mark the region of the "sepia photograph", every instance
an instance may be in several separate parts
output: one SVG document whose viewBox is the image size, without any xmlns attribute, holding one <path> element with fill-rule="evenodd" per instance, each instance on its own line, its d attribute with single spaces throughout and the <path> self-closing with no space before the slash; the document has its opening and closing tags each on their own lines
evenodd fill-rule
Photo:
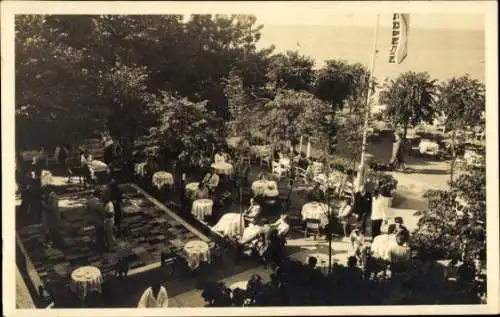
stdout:
<svg viewBox="0 0 500 317">
<path fill-rule="evenodd" d="M 423 313 L 419 306 L 456 312 L 498 312 L 498 117 L 497 10 L 495 2 L 442 2 L 417 6 L 410 3 L 369 2 L 365 4 L 342 2 L 172 2 L 168 3 L 112 2 L 6 2 L 2 3 L 2 204 L 4 271 L 4 297 L 7 292 L 10 310 L 5 316 L 58 315 L 68 312 L 73 316 L 218 315 L 281 314 L 318 312 L 372 314 L 400 306 L 410 306 L 403 314 Z M 116 314 L 104 309 L 125 309 Z"/>
</svg>

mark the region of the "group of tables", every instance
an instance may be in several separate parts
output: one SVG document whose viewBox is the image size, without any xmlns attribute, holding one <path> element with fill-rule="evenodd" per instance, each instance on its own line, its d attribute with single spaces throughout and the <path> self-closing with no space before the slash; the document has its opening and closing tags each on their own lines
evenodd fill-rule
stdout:
<svg viewBox="0 0 500 317">
<path fill-rule="evenodd" d="M 83 266 L 74 270 L 71 275 L 70 289 L 77 294 L 78 298 L 83 301 L 89 293 L 93 292 L 102 293 L 102 284 L 104 280 L 100 269 L 94 266 Z M 193 240 L 186 243 L 183 247 L 182 254 L 185 259 L 189 269 L 196 270 L 202 262 L 211 263 L 210 248 L 207 242 L 200 240 Z"/>
</svg>

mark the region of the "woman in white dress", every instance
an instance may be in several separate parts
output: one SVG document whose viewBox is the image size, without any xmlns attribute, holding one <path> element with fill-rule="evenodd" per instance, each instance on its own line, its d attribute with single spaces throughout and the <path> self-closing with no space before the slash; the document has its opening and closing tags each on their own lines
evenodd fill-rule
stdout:
<svg viewBox="0 0 500 317">
<path fill-rule="evenodd" d="M 168 307 L 168 295 L 166 289 L 158 282 L 157 282 L 145 290 L 140 299 L 137 308 L 164 308 Z"/>
</svg>

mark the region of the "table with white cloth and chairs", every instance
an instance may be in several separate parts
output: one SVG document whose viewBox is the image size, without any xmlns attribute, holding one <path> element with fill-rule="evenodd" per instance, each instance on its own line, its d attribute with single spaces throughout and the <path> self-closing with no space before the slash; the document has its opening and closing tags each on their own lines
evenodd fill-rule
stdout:
<svg viewBox="0 0 500 317">
<path fill-rule="evenodd" d="M 309 261 L 309 258 L 313 257 L 317 259 L 316 267 L 315 268 L 323 274 L 328 276 L 329 264 L 329 257 L 327 254 L 317 253 L 312 253 L 314 254 L 310 254 L 306 257 L 306 261 Z M 331 259 L 332 267 L 334 263 L 338 263 L 338 259 L 332 257 Z"/>
<path fill-rule="evenodd" d="M 213 201 L 209 199 L 200 199 L 193 201 L 192 208 L 191 212 L 194 217 L 200 221 L 203 221 L 205 217 L 210 216 L 212 215 Z"/>
<path fill-rule="evenodd" d="M 223 215 L 217 223 L 211 230 L 218 232 L 222 234 L 230 237 L 241 236 L 243 232 L 244 227 L 242 215 L 238 213 L 228 213 Z"/>
<path fill-rule="evenodd" d="M 172 186 L 174 183 L 173 175 L 172 174 L 165 171 L 159 171 L 155 173 L 154 172 L 152 179 L 153 184 L 156 188 L 160 189 L 164 186 Z"/>
<path fill-rule="evenodd" d="M 208 243 L 201 240 L 192 240 L 185 244 L 183 249 L 186 261 L 190 269 L 194 270 L 199 267 L 200 263 L 205 262 L 210 263 L 210 249 Z"/>
<path fill-rule="evenodd" d="M 439 153 L 439 147 L 438 143 L 428 139 L 422 139 L 419 144 L 419 150 L 420 154 L 425 155 L 437 156 Z"/>
<path fill-rule="evenodd" d="M 279 191 L 277 183 L 274 181 L 262 179 L 261 180 L 257 180 L 252 183 L 251 188 L 254 195 L 261 195 L 265 197 L 275 197 L 279 196 Z"/>
<path fill-rule="evenodd" d="M 211 167 L 214 169 L 217 174 L 226 175 L 231 175 L 233 171 L 233 165 L 224 161 L 219 161 L 221 162 L 215 162 L 211 164 Z"/>
<path fill-rule="evenodd" d="M 324 228 L 329 224 L 328 217 L 328 205 L 324 203 L 316 202 L 310 202 L 303 205 L 301 213 L 303 220 L 305 221 L 309 219 L 314 220 L 318 220 L 320 223 L 320 227 Z"/>
<path fill-rule="evenodd" d="M 95 292 L 102 293 L 102 288 L 103 278 L 101 272 L 97 267 L 91 266 L 85 266 L 75 269 L 71 274 L 71 282 L 70 286 L 71 290 L 75 292 L 81 300 L 84 300 L 90 292 Z"/>
</svg>

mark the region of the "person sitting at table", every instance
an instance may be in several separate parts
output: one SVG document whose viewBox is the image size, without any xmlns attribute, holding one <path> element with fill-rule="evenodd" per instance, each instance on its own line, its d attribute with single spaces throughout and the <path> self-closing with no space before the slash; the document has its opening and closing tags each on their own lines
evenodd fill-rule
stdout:
<svg viewBox="0 0 500 317">
<path fill-rule="evenodd" d="M 210 168 L 209 172 L 207 173 L 203 179 L 202 183 L 206 184 L 208 188 L 210 193 L 213 193 L 219 184 L 219 177 L 216 173 L 216 172 L 214 168 Z"/>
<path fill-rule="evenodd" d="M 222 150 L 219 150 L 215 153 L 214 158 L 214 163 L 216 164 L 220 163 L 225 162 L 224 152 L 223 154 Z"/>
<path fill-rule="evenodd" d="M 191 195 L 191 199 L 194 201 L 195 200 L 201 199 L 205 199 L 209 197 L 209 191 L 207 186 L 202 182 L 200 182 L 197 187 Z"/>
<path fill-rule="evenodd" d="M 79 152 L 80 162 L 80 167 L 84 167 L 84 166 L 88 165 L 89 162 L 87 158 L 87 153 L 84 153 L 86 152 L 82 150 Z"/>
<path fill-rule="evenodd" d="M 161 285 L 159 281 L 155 281 L 152 286 L 146 289 L 142 295 L 137 306 L 139 308 L 164 308 L 168 307 L 168 295 L 166 289 Z"/>
<path fill-rule="evenodd" d="M 261 227 L 257 225 L 252 220 L 245 228 L 241 237 L 238 242 L 241 245 L 245 245 L 249 243 L 258 238 L 259 235 L 262 234 L 262 227 Z"/>
<path fill-rule="evenodd" d="M 300 156 L 298 161 L 297 166 L 302 169 L 307 170 L 307 169 L 309 166 L 309 161 L 306 157 L 306 154 L 302 152 L 301 154 L 300 152 Z"/>
<path fill-rule="evenodd" d="M 248 221 L 257 221 L 261 213 L 261 206 L 256 202 L 254 198 L 251 198 L 250 201 L 250 206 L 244 213 L 244 219 Z"/>
<path fill-rule="evenodd" d="M 269 226 L 272 228 L 276 229 L 279 237 L 281 238 L 286 236 L 290 228 L 290 227 L 286 220 L 287 220 L 287 215 L 285 214 L 281 214 L 278 220 Z"/>
<path fill-rule="evenodd" d="M 324 193 L 320 187 L 321 186 L 319 182 L 315 182 L 314 186 L 309 193 L 307 197 L 307 202 L 323 202 L 325 199 L 325 195 Z"/>
</svg>

